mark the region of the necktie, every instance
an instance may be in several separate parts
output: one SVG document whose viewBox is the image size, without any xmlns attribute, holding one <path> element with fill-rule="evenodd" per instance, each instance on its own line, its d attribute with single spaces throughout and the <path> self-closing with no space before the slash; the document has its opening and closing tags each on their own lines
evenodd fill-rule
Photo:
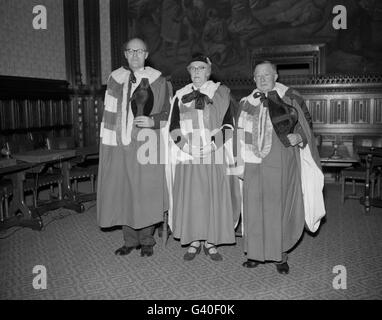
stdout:
<svg viewBox="0 0 382 320">
<path fill-rule="evenodd" d="M 182 103 L 188 103 L 194 100 L 195 100 L 195 109 L 203 110 L 205 106 L 205 103 L 212 103 L 212 101 L 209 97 L 197 90 L 192 89 L 194 90 L 190 93 L 183 96 L 181 100 L 182 100 Z"/>
<path fill-rule="evenodd" d="M 268 108 L 268 100 L 264 93 L 262 92 L 257 92 L 253 94 L 253 96 L 255 99 L 260 98 L 260 102 L 264 104 L 262 105 L 266 108 Z"/>
</svg>

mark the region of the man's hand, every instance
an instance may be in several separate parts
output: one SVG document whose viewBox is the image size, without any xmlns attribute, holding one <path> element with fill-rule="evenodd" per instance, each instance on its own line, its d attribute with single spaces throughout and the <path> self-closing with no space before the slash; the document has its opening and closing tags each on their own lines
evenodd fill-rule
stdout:
<svg viewBox="0 0 382 320">
<path fill-rule="evenodd" d="M 288 134 L 287 137 L 291 144 L 291 146 L 295 146 L 303 142 L 301 135 L 299 134 Z"/>
<path fill-rule="evenodd" d="M 203 158 L 205 158 L 214 151 L 216 150 L 216 146 L 215 144 L 211 142 L 211 143 L 203 147 L 201 147 L 200 153 L 200 157 Z"/>
<path fill-rule="evenodd" d="M 135 118 L 134 118 L 133 122 L 137 127 L 146 128 L 150 128 L 154 127 L 154 123 L 155 124 L 153 119 L 149 117 L 145 116 L 139 116 Z"/>
<path fill-rule="evenodd" d="M 215 150 L 216 150 L 216 146 L 212 143 L 209 144 L 203 147 L 195 146 L 191 146 L 187 143 L 186 143 L 183 148 L 182 150 L 187 153 L 193 156 L 194 157 L 201 158 L 205 158 Z"/>
</svg>

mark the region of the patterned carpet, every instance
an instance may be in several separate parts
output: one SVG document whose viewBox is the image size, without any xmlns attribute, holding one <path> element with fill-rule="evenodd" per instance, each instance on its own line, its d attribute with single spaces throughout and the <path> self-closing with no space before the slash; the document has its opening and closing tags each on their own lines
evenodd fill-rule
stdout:
<svg viewBox="0 0 382 320">
<path fill-rule="evenodd" d="M 382 299 L 382 208 L 373 208 L 371 215 L 365 217 L 357 200 L 348 200 L 342 207 L 339 198 L 339 185 L 330 184 L 325 189 L 327 216 L 318 234 L 314 236 L 306 233 L 289 257 L 290 275 L 279 275 L 273 264 L 263 264 L 254 269 L 243 268 L 241 264 L 245 259 L 242 252 L 242 238 L 238 236 L 236 245 L 221 247 L 220 251 L 224 257 L 223 262 L 214 262 L 202 253 L 190 262 L 184 262 L 183 257 L 185 249 L 180 246 L 179 242 L 170 237 L 166 248 L 162 248 L 162 240 L 156 235 L 157 244 L 154 249 L 154 256 L 142 258 L 137 250 L 124 257 L 114 256 L 114 250 L 122 244 L 122 234 L 120 230 L 105 232 L 100 230 L 96 223 L 95 203 L 86 203 L 88 210 L 81 214 L 66 210 L 57 210 L 44 217 L 45 229 L 41 231 L 14 228 L 1 233 L 0 248 L 0 299 L 124 299 L 187 300 L 204 299 L 208 300 L 277 299 L 342 299 Z M 34 265 L 45 265 L 47 272 L 47 290 L 35 290 L 32 285 L 35 276 L 32 272 Z M 332 269 L 340 264 L 346 268 L 346 289 L 334 289 L 333 280 L 337 275 Z"/>
</svg>

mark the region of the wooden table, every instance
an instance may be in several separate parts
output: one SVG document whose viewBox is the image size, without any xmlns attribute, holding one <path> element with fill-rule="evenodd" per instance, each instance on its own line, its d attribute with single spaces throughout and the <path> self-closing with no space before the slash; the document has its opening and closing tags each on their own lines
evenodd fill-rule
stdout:
<svg viewBox="0 0 382 320">
<path fill-rule="evenodd" d="M 320 159 L 322 167 L 336 168 L 335 177 L 335 181 L 338 182 L 340 178 L 340 173 L 342 169 L 353 166 L 354 164 L 359 163 L 360 159 L 357 155 L 351 156 L 348 151 L 344 146 L 338 149 L 338 157 L 334 157 L 334 148 L 331 146 L 321 146 L 319 149 Z"/>
<path fill-rule="evenodd" d="M 38 164 L 19 161 L 12 158 L 13 162 L 7 162 L 11 165 L 5 166 L 4 164 L 0 169 L 0 176 L 8 176 L 12 181 L 12 190 L 13 198 L 9 209 L 10 217 L 5 217 L 7 218 L 0 222 L 0 230 L 4 230 L 14 226 L 28 227 L 35 230 L 41 230 L 43 225 L 41 217 L 34 208 L 30 208 L 26 205 L 24 195 L 24 189 L 23 185 L 25 178 L 25 172 L 30 169 L 38 165 Z"/>
<path fill-rule="evenodd" d="M 88 147 L 75 148 L 76 156 L 79 156 L 83 158 L 83 162 L 84 161 L 89 158 L 97 158 L 99 154 L 99 146 L 86 146 Z"/>
<path fill-rule="evenodd" d="M 7 168 L 17 164 L 17 160 L 10 158 L 1 158 L 0 161 L 0 169 L 5 168 Z"/>
<path fill-rule="evenodd" d="M 78 201 L 75 194 L 71 189 L 70 182 L 70 160 L 76 157 L 76 150 L 72 149 L 60 150 L 45 150 L 35 150 L 12 155 L 15 158 L 30 163 L 44 165 L 56 163 L 60 164 L 61 173 L 63 177 L 61 185 L 62 193 L 62 198 L 57 200 L 52 201 L 40 206 L 40 205 L 35 208 L 38 214 L 57 209 L 62 207 L 79 212 L 84 212 L 84 205 Z"/>
<path fill-rule="evenodd" d="M 372 167 L 373 161 L 377 158 L 382 161 L 382 147 L 358 147 L 358 151 L 357 151 L 360 156 L 366 156 L 366 174 L 365 191 L 364 195 L 360 200 L 361 204 L 363 204 L 365 213 L 369 215 L 371 206 L 378 207 L 382 207 L 382 199 L 374 198 L 370 196 L 370 175 Z"/>
</svg>

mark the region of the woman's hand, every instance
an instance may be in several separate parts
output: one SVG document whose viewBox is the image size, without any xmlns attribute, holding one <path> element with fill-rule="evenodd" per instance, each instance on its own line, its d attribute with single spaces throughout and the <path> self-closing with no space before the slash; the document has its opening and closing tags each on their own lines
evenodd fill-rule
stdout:
<svg viewBox="0 0 382 320">
<path fill-rule="evenodd" d="M 200 149 L 201 155 L 200 157 L 203 158 L 205 158 L 209 156 L 212 152 L 216 150 L 216 146 L 212 141 L 211 143 L 205 146 Z"/>
<path fill-rule="evenodd" d="M 145 116 L 139 116 L 135 118 L 134 117 L 133 124 L 137 126 L 137 127 L 146 128 L 150 128 L 154 127 L 154 123 L 155 124 L 153 119 L 149 117 Z"/>
<path fill-rule="evenodd" d="M 297 134 L 288 134 L 287 137 L 291 144 L 291 146 L 294 146 L 299 144 L 303 142 L 301 135 L 296 133 Z"/>
<path fill-rule="evenodd" d="M 191 146 L 187 143 L 183 146 L 182 150 L 187 153 L 194 157 L 196 157 L 200 158 L 201 156 L 200 148 L 196 147 L 191 145 Z"/>
</svg>

